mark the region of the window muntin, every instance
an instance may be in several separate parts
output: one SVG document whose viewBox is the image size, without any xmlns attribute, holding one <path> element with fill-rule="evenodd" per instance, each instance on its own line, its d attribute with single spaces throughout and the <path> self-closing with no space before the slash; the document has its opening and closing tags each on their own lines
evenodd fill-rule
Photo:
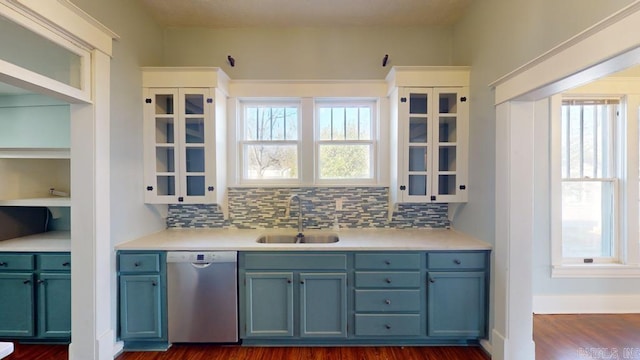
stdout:
<svg viewBox="0 0 640 360">
<path fill-rule="evenodd" d="M 583 262 L 587 261 L 606 262 L 614 262 L 618 260 L 619 244 L 617 230 L 618 179 L 616 175 L 616 152 L 614 147 L 617 128 L 618 100 L 562 100 L 561 145 L 562 258 L 566 261 Z"/>
<path fill-rule="evenodd" d="M 364 182 L 373 181 L 375 174 L 375 102 L 316 102 L 316 133 L 317 143 L 316 177 L 318 182 Z"/>
<path fill-rule="evenodd" d="M 248 102 L 243 104 L 242 139 L 240 143 L 242 179 L 250 181 L 279 180 L 299 180 L 299 164 L 300 112 L 299 105 L 294 103 L 256 103 Z"/>
</svg>

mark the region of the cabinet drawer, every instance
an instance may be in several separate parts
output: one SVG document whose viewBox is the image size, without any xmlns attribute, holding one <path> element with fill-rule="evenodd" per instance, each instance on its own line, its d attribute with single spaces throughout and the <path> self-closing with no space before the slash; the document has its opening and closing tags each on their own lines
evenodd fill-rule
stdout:
<svg viewBox="0 0 640 360">
<path fill-rule="evenodd" d="M 34 255 L 30 254 L 18 254 L 4 253 L 0 253 L 0 271 L 9 270 L 34 270 Z"/>
<path fill-rule="evenodd" d="M 388 315 L 366 314 L 355 314 L 355 335 L 366 336 L 384 336 L 389 335 L 416 336 L 420 335 L 420 326 L 421 322 L 419 314 L 406 314 Z"/>
<path fill-rule="evenodd" d="M 372 269 L 376 270 L 389 269 L 420 269 L 420 254 L 387 254 L 383 253 L 379 254 L 355 254 L 355 265 L 356 269 Z"/>
<path fill-rule="evenodd" d="M 311 270 L 346 270 L 347 266 L 347 254 L 261 254 L 250 253 L 244 255 L 244 269 L 288 269 Z"/>
<path fill-rule="evenodd" d="M 71 259 L 70 254 L 42 254 L 38 256 L 38 264 L 39 269 L 44 270 L 65 270 L 69 271 L 71 268 Z"/>
<path fill-rule="evenodd" d="M 433 269 L 448 269 L 452 270 L 459 269 L 484 269 L 486 265 L 486 256 L 484 252 L 458 252 L 450 253 L 445 252 L 441 253 L 427 253 L 428 261 L 428 268 Z"/>
<path fill-rule="evenodd" d="M 355 310 L 358 312 L 367 311 L 384 312 L 413 311 L 417 312 L 420 311 L 420 290 L 355 290 Z"/>
<path fill-rule="evenodd" d="M 418 287 L 420 286 L 420 272 L 369 272 L 357 271 L 355 274 L 355 285 L 359 288 L 395 288 Z"/>
<path fill-rule="evenodd" d="M 133 272 L 137 273 L 144 272 L 160 272 L 160 254 L 120 254 L 119 259 L 119 268 L 120 272 Z"/>
</svg>

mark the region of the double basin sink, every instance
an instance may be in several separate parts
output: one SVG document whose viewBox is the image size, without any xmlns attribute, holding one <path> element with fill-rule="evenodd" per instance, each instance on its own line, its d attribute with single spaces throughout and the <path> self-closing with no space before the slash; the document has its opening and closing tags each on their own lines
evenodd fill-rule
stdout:
<svg viewBox="0 0 640 360">
<path fill-rule="evenodd" d="M 333 233 L 314 233 L 312 234 L 303 234 L 302 236 L 294 234 L 265 234 L 260 236 L 257 240 L 258 243 L 271 244 L 302 244 L 306 243 L 313 244 L 324 244 L 335 243 L 339 241 L 338 235 Z"/>
</svg>

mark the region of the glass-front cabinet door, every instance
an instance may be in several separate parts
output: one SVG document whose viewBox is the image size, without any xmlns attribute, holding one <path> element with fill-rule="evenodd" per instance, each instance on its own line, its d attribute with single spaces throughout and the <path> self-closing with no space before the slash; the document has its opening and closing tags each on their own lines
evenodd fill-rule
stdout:
<svg viewBox="0 0 640 360">
<path fill-rule="evenodd" d="M 404 202 L 466 202 L 466 174 L 467 112 L 468 106 L 466 88 L 406 88 L 400 91 L 399 107 L 401 144 L 403 148 L 403 161 L 399 187 L 401 194 L 400 199 Z"/>
<path fill-rule="evenodd" d="M 212 100 L 207 89 L 194 89 L 150 88 L 145 99 L 146 143 L 145 147 L 155 161 L 146 161 L 156 166 L 146 171 L 146 203 L 207 203 L 209 195 L 215 188 L 209 183 L 209 178 L 213 177 L 211 166 L 207 164 L 209 154 L 213 149 L 214 133 L 212 115 Z"/>
</svg>

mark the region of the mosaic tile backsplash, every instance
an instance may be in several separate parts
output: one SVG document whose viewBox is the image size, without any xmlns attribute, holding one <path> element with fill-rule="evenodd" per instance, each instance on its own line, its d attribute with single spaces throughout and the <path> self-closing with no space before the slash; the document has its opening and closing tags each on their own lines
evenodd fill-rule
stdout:
<svg viewBox="0 0 640 360">
<path fill-rule="evenodd" d="M 168 228 L 236 228 L 240 229 L 281 228 L 296 229 L 299 208 L 296 200 L 289 203 L 290 197 L 295 194 L 300 195 L 305 229 L 332 229 L 338 226 L 342 228 L 449 228 L 450 224 L 448 217 L 448 204 L 398 204 L 390 219 L 388 215 L 389 187 L 348 187 L 250 188 L 228 188 L 229 219 L 225 220 L 220 207 L 214 204 L 208 205 L 189 204 L 183 205 L 169 205 L 167 224 Z M 336 210 L 336 202 L 342 199 L 342 210 Z M 285 217 L 287 206 L 290 213 Z"/>
</svg>

